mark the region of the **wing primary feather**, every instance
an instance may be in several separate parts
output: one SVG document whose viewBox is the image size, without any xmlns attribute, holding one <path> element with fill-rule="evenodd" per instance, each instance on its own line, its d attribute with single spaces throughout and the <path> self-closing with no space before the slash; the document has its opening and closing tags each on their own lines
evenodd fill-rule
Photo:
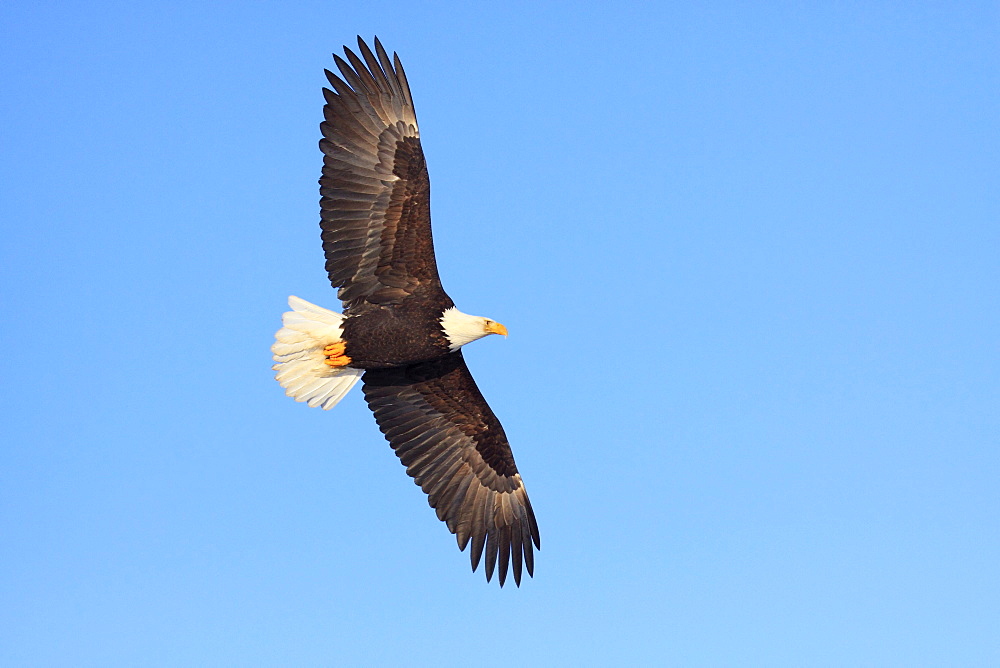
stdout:
<svg viewBox="0 0 1000 668">
<path fill-rule="evenodd" d="M 484 550 L 486 533 L 485 529 L 479 528 L 472 534 L 472 542 L 470 554 L 471 566 L 473 573 L 477 570 L 479 564 Z"/>
<path fill-rule="evenodd" d="M 476 495 L 472 503 L 473 509 L 471 526 L 472 538 L 472 543 L 470 557 L 473 572 L 477 569 L 484 549 L 486 532 L 485 522 L 483 521 L 485 504 L 489 496 L 489 491 L 485 488 L 481 486 L 477 489 Z"/>
<path fill-rule="evenodd" d="M 387 126 L 391 126 L 393 113 L 386 106 L 390 92 L 387 86 L 380 82 L 375 73 L 369 70 L 358 56 L 350 49 L 345 46 L 344 50 L 355 72 L 367 91 L 367 101 L 378 116 Z"/>
<path fill-rule="evenodd" d="M 402 91 L 399 84 L 397 75 L 391 63 L 383 46 L 377 36 L 374 39 L 375 50 L 382 69 L 386 76 L 394 95 L 400 97 L 402 101 L 407 99 L 407 95 Z"/>
<path fill-rule="evenodd" d="M 377 83 L 381 92 L 380 99 L 384 108 L 387 104 L 391 109 L 387 109 L 388 115 L 398 118 L 404 117 L 403 100 L 397 85 L 393 85 L 394 75 L 391 69 L 386 73 L 379 60 L 364 41 L 359 36 L 358 40 L 359 48 L 369 71 L 371 72 Z"/>
<path fill-rule="evenodd" d="M 342 103 L 339 95 L 335 92 L 325 87 L 322 90 L 326 104 L 329 105 L 337 103 Z M 324 70 L 329 78 L 335 76 L 328 70 Z"/>
<path fill-rule="evenodd" d="M 465 550 L 471 537 L 471 533 L 465 532 L 463 533 L 456 533 L 456 538 L 458 546 L 461 552 Z"/>
<path fill-rule="evenodd" d="M 468 505 L 467 500 L 468 489 L 476 478 L 467 464 L 459 475 L 461 479 L 455 484 L 455 492 L 448 504 L 447 516 L 455 519 L 454 529 L 460 550 L 464 550 L 470 536 L 470 518 L 466 509 Z"/>
<path fill-rule="evenodd" d="M 344 95 L 339 90 L 347 85 L 339 76 L 328 69 L 324 67 L 324 73 L 328 81 L 337 91 L 336 95 Z M 333 54 L 334 59 L 338 58 L 337 54 Z"/>
<path fill-rule="evenodd" d="M 394 68 L 396 72 L 397 79 L 399 80 L 407 104 L 413 111 L 415 118 L 415 111 L 413 103 L 407 78 L 403 67 L 398 55 L 394 52 L 393 56 Z"/>
<path fill-rule="evenodd" d="M 525 566 L 529 576 L 533 576 L 533 566 L 534 568 L 532 542 L 529 529 L 529 519 L 527 510 L 522 505 L 521 510 L 521 543 L 523 551 Z"/>
<path fill-rule="evenodd" d="M 374 96 L 381 92 L 381 88 L 378 81 L 365 65 L 361 59 L 349 48 L 345 46 L 344 48 L 345 54 L 350 62 L 353 70 L 361 81 L 363 81 L 366 90 L 370 95 Z"/>
<path fill-rule="evenodd" d="M 359 74 L 353 70 L 350 64 L 338 55 L 334 54 L 334 60 L 343 79 L 350 87 L 355 95 L 360 101 L 365 98 L 368 94 L 376 92 L 375 90 L 370 90 Z M 349 51 L 345 46 L 345 51 Z"/>
<path fill-rule="evenodd" d="M 486 555 L 486 561 L 485 565 L 487 582 L 491 581 L 493 575 L 495 570 L 499 550 L 498 539 L 498 531 L 496 527 L 492 527 L 487 530 Z"/>
<path fill-rule="evenodd" d="M 358 35 L 358 46 L 362 56 L 369 71 L 373 76 L 381 92 L 387 95 L 393 95 L 393 91 L 389 80 L 378 61 L 366 43 Z"/>
<path fill-rule="evenodd" d="M 363 87 L 358 80 L 358 90 L 352 88 L 351 79 L 356 77 L 352 76 L 342 79 L 329 70 L 325 70 L 329 82 L 342 102 L 350 113 L 350 117 L 347 124 L 360 124 L 376 138 L 381 131 L 370 118 L 361 101 L 363 97 L 359 95 L 364 93 Z M 334 54 L 335 61 L 342 70 L 351 71 L 349 66 L 340 58 Z"/>
<path fill-rule="evenodd" d="M 520 587 L 522 572 L 522 530 L 523 514 L 518 517 L 516 522 L 510 528 L 510 533 L 511 553 L 513 564 L 513 573 L 516 586 Z"/>
<path fill-rule="evenodd" d="M 508 569 L 511 545 L 510 536 L 510 525 L 503 525 L 498 532 L 499 538 L 498 542 L 499 560 L 498 569 L 499 583 L 502 588 L 506 580 Z"/>
<path fill-rule="evenodd" d="M 521 499 L 526 509 L 527 515 L 529 520 L 528 525 L 530 529 L 531 536 L 536 549 L 540 549 L 540 537 L 537 525 L 529 499 L 522 486 L 522 490 Z"/>
</svg>

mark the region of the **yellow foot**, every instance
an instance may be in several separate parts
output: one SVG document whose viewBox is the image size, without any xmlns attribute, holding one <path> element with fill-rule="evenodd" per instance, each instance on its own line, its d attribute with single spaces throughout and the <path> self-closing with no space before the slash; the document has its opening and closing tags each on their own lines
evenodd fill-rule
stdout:
<svg viewBox="0 0 1000 668">
<path fill-rule="evenodd" d="M 352 360 L 347 356 L 343 354 L 347 345 L 343 342 L 338 342 L 327 345 L 324 349 L 325 364 L 334 367 L 341 367 L 349 365 Z"/>
</svg>

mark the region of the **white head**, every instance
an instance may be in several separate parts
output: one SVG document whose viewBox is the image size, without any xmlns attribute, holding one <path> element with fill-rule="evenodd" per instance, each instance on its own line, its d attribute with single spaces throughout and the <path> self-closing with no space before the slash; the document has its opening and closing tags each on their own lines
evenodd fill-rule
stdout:
<svg viewBox="0 0 1000 668">
<path fill-rule="evenodd" d="M 496 334 L 507 335 L 507 330 L 502 324 L 487 318 L 466 314 L 453 307 L 445 310 L 440 319 L 441 325 L 450 344 L 450 350 L 454 351 L 466 344 L 490 334 Z"/>
</svg>

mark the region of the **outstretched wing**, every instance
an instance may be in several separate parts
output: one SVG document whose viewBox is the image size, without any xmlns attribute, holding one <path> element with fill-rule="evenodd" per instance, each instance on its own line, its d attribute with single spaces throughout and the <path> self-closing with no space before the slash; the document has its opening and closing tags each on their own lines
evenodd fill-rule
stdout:
<svg viewBox="0 0 1000 668">
<path fill-rule="evenodd" d="M 334 90 L 324 89 L 326 101 L 320 146 L 325 158 L 321 180 L 321 227 L 328 274 L 348 313 L 364 304 L 396 304 L 417 291 L 429 296 L 443 295 L 434 256 L 430 226 L 429 181 L 408 83 L 397 55 L 391 61 L 376 37 L 375 53 L 358 37 L 361 58 L 345 46 L 347 60 L 333 54 L 342 78 L 329 71 L 325 72 Z"/>
<path fill-rule="evenodd" d="M 462 551 L 472 540 L 471 559 L 473 571 L 477 568 L 485 547 L 487 580 L 491 579 L 499 558 L 499 583 L 503 586 L 511 560 L 515 582 L 520 585 L 522 562 L 531 576 L 533 572 L 533 545 L 540 548 L 538 528 L 530 503 L 502 427 L 477 387 L 464 361 L 460 350 L 438 360 L 392 369 L 368 370 L 363 374 L 364 394 L 380 428 L 411 476 L 428 496 L 429 503 L 455 536 Z"/>
</svg>

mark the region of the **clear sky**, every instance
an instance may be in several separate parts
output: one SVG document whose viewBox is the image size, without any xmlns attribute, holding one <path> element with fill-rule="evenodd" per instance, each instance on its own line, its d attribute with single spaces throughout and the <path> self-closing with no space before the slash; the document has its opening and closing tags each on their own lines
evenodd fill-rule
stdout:
<svg viewBox="0 0 1000 668">
<path fill-rule="evenodd" d="M 997 665 L 1000 655 L 1000 14 L 997 2 L 655 3 L 7 2 L 2 5 L 0 116 L 3 383 L 0 387 L 0 664 L 12 666 L 645 665 L 702 666 Z M 269 347 L 289 293 L 334 308 L 317 233 L 322 69 L 357 34 L 379 37 L 407 66 L 431 174 L 436 245 L 444 285 L 463 311 L 496 318 L 512 332 L 467 347 L 469 366 L 506 429 L 538 517 L 542 540 L 534 579 L 501 590 L 470 567 L 380 434 L 357 389 L 330 413 L 295 403 L 273 382 Z"/>
</svg>

